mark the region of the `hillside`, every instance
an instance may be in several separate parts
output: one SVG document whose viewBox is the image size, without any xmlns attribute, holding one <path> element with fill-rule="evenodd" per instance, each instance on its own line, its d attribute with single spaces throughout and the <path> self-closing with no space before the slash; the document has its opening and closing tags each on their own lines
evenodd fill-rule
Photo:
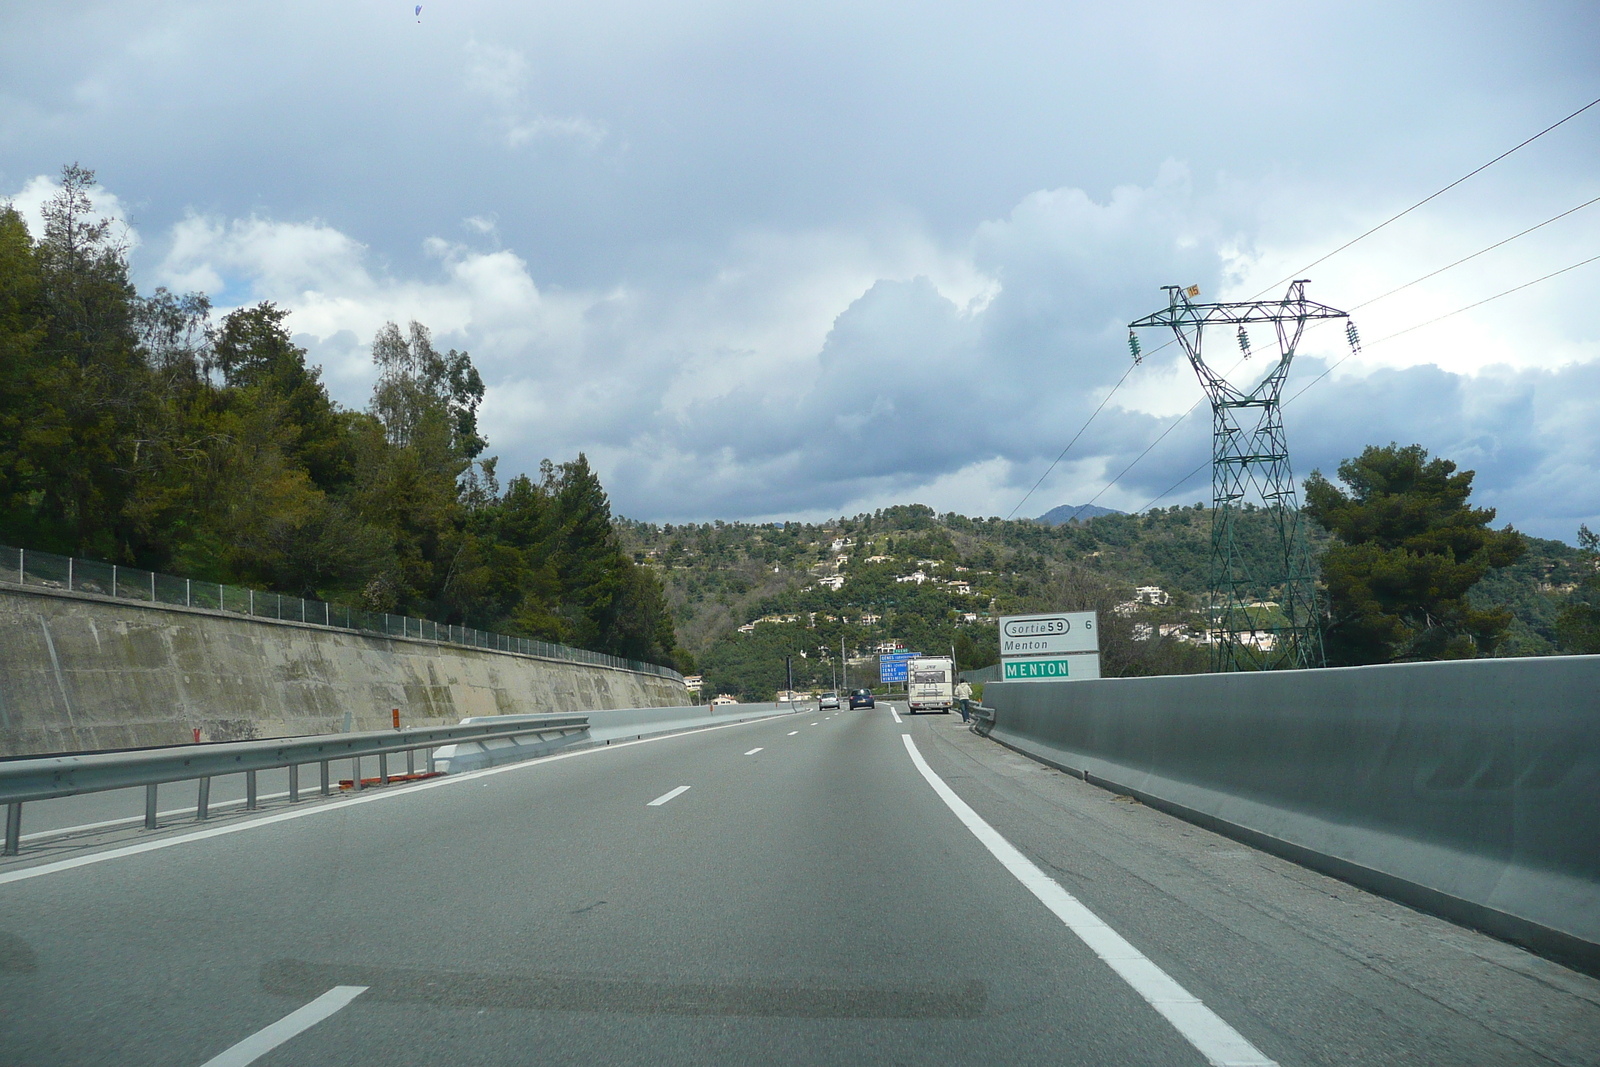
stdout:
<svg viewBox="0 0 1600 1067">
<path fill-rule="evenodd" d="M 876 649 L 891 642 L 927 653 L 955 649 L 964 668 L 993 664 L 999 654 L 994 620 L 1001 614 L 1054 609 L 1096 609 L 1101 612 L 1104 669 L 1112 675 L 1205 670 L 1205 653 L 1169 631 L 1201 623 L 1208 577 L 1211 510 L 1200 506 L 1164 508 L 1137 516 L 1113 513 L 1065 526 L 936 513 L 922 505 L 907 505 L 821 523 L 658 525 L 625 521 L 619 526 L 625 549 L 660 573 L 677 626 L 680 645 L 694 655 L 711 691 L 731 693 L 747 700 L 768 699 L 784 684 L 784 657 L 793 656 L 797 686 L 829 685 L 835 679 L 841 638 L 853 660 L 851 682 L 876 681 Z M 1487 576 L 1474 595 L 1511 606 L 1518 616 L 1505 655 L 1544 654 L 1555 650 L 1553 623 L 1569 585 L 1580 578 L 1581 553 L 1560 542 L 1529 538 L 1529 552 L 1518 564 Z M 1247 510 L 1239 519 L 1244 546 L 1270 544 L 1266 512 Z M 1328 536 L 1314 525 L 1308 532 L 1314 557 L 1320 555 Z M 1136 602 L 1137 588 L 1159 586 L 1161 603 Z M 1269 600 L 1274 591 L 1264 587 L 1252 592 Z"/>
</svg>

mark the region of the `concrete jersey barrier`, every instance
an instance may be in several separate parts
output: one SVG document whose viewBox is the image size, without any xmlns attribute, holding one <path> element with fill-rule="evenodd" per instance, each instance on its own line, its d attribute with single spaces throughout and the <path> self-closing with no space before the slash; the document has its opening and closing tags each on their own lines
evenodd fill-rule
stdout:
<svg viewBox="0 0 1600 1067">
<path fill-rule="evenodd" d="M 1446 662 L 1318 670 L 1052 682 L 989 682 L 984 701 L 996 709 L 992 737 L 1024 753 L 1314 868 L 1516 942 L 1594 973 L 1600 973 L 1600 656 Z"/>
</svg>

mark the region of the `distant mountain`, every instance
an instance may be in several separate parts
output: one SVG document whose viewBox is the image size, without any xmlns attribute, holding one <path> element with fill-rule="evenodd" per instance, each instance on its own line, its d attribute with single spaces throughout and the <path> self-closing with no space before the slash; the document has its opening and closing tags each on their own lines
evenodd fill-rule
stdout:
<svg viewBox="0 0 1600 1067">
<path fill-rule="evenodd" d="M 1078 505 L 1063 504 L 1038 517 L 1035 521 L 1047 525 L 1054 526 L 1067 522 L 1075 516 L 1080 521 L 1107 515 L 1120 515 L 1124 513 L 1117 510 L 1093 505 Z"/>
</svg>

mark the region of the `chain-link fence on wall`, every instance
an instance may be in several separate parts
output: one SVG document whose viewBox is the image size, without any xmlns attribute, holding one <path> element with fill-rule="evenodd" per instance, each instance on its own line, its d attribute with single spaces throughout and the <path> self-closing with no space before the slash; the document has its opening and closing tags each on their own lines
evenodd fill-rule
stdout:
<svg viewBox="0 0 1600 1067">
<path fill-rule="evenodd" d="M 258 618 L 278 619 L 389 636 L 411 638 L 625 669 L 681 680 L 681 674 L 668 667 L 560 645 L 393 614 L 368 611 L 214 582 L 187 579 L 134 568 L 0 545 L 0 582 L 37 586 L 159 604 L 218 610 Z"/>
</svg>

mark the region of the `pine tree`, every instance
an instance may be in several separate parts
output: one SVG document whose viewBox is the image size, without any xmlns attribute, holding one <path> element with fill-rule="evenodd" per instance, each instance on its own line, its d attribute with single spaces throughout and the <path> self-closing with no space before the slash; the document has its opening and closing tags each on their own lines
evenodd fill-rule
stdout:
<svg viewBox="0 0 1600 1067">
<path fill-rule="evenodd" d="M 1525 551 L 1522 536 L 1510 528 L 1490 530 L 1496 510 L 1468 506 L 1474 471 L 1457 471 L 1455 462 L 1429 457 L 1422 445 L 1367 447 L 1359 457 L 1342 462 L 1337 473 L 1349 492 L 1343 491 L 1314 471 L 1305 484 L 1307 514 L 1336 537 L 1320 564 L 1332 607 L 1324 639 L 1330 666 L 1489 656 L 1504 639 L 1512 614 L 1504 609 L 1474 609 L 1466 595 L 1490 568 L 1512 564 Z"/>
</svg>

